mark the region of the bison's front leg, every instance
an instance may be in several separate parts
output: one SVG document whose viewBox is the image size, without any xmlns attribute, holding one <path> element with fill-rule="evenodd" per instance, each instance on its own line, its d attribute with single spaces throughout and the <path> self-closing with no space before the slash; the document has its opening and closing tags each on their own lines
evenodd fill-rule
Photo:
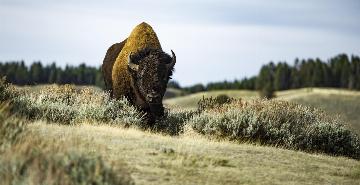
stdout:
<svg viewBox="0 0 360 185">
<path fill-rule="evenodd" d="M 160 119 L 163 118 L 164 114 L 164 108 L 162 104 L 158 104 L 160 105 L 150 105 L 149 108 L 141 110 L 145 113 L 145 120 L 144 120 L 150 127 L 154 126 L 155 122 Z"/>
</svg>

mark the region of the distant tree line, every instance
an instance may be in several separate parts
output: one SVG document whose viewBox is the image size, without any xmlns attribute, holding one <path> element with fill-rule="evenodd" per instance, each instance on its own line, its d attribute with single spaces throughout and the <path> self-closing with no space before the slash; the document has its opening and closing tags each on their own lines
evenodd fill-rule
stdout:
<svg viewBox="0 0 360 185">
<path fill-rule="evenodd" d="M 47 65 L 43 65 L 40 61 L 32 63 L 30 66 L 25 65 L 24 61 L 11 61 L 4 63 L 0 62 L 0 76 L 6 76 L 6 80 L 14 84 L 21 85 L 51 84 L 53 83 L 60 84 L 92 85 L 103 87 L 104 84 L 100 68 L 93 67 L 82 64 L 75 66 L 66 65 L 63 69 L 54 63 Z"/>
<path fill-rule="evenodd" d="M 327 61 L 323 61 L 317 58 L 315 59 L 302 59 L 304 60 L 295 59 L 293 67 L 284 62 L 279 62 L 277 65 L 272 62 L 262 67 L 258 75 L 256 82 L 256 89 L 261 91 L 264 97 L 268 97 L 271 98 L 272 91 L 309 87 L 325 87 L 344 88 L 352 90 L 360 90 L 360 58 L 357 56 L 353 56 L 349 57 L 345 54 L 341 54 L 332 58 Z"/>
<path fill-rule="evenodd" d="M 276 64 L 272 62 L 261 67 L 259 73 L 256 77 L 246 78 L 239 80 L 208 83 L 207 85 L 200 84 L 196 84 L 192 86 L 181 88 L 191 93 L 211 90 L 234 89 L 240 89 L 257 90 L 261 91 L 264 97 L 271 97 L 273 91 L 309 87 L 326 87 L 345 88 L 353 90 L 360 90 L 360 58 L 357 56 L 352 56 L 350 57 L 345 54 L 340 54 L 326 61 L 323 61 L 318 58 L 314 59 L 295 59 L 294 64 L 290 65 L 284 61 Z M 177 84 L 178 88 L 181 87 Z"/>
<path fill-rule="evenodd" d="M 209 83 L 205 85 L 201 84 L 197 84 L 186 87 L 181 87 L 179 83 L 175 81 L 170 81 L 167 87 L 181 89 L 189 93 L 214 90 L 231 89 L 237 89 L 258 90 L 262 92 L 264 97 L 271 97 L 272 91 L 309 87 L 326 87 L 345 88 L 355 90 L 360 90 L 360 58 L 354 55 L 349 57 L 345 54 L 340 54 L 324 62 L 318 58 L 314 59 L 295 59 L 294 64 L 290 65 L 284 61 L 276 64 L 272 62 L 261 67 L 258 75 L 254 77 L 231 81 L 215 82 Z M 8 81 L 14 84 L 23 85 L 46 84 L 52 83 L 63 84 L 90 85 L 94 85 L 104 87 L 103 79 L 100 68 L 87 66 L 84 63 L 77 66 L 66 65 L 63 69 L 54 63 L 47 65 L 43 65 L 40 61 L 32 63 L 30 66 L 26 66 L 23 61 L 13 61 L 4 63 L 0 62 L 0 76 L 6 76 Z"/>
<path fill-rule="evenodd" d="M 168 86 L 175 88 L 182 89 L 189 93 L 193 93 L 205 91 L 217 90 L 234 89 L 238 89 L 255 90 L 256 84 L 256 77 L 252 77 L 250 78 L 244 78 L 240 80 L 229 81 L 217 82 L 213 82 L 209 83 L 206 85 L 201 84 L 201 83 L 186 87 L 181 88 L 176 81 L 173 81 L 169 82 Z M 172 85 L 174 84 L 178 84 L 176 86 Z"/>
</svg>

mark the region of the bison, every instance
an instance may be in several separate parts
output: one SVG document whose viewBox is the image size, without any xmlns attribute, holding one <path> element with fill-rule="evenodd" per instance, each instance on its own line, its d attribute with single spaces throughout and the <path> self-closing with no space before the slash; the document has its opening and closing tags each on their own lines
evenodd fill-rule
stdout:
<svg viewBox="0 0 360 185">
<path fill-rule="evenodd" d="M 102 65 L 102 70 L 106 87 L 106 88 L 110 90 L 112 97 L 117 98 L 117 99 L 124 96 L 129 100 L 129 102 L 137 107 L 146 114 L 147 121 L 152 124 L 156 119 L 161 118 L 164 114 L 164 108 L 162 102 L 162 100 L 166 90 L 167 84 L 173 72 L 176 61 L 175 53 L 171 50 L 172 56 L 166 53 L 162 49 L 156 34 L 150 25 L 144 22 L 134 28 L 129 37 L 122 42 L 113 45 L 108 49 Z"/>
</svg>

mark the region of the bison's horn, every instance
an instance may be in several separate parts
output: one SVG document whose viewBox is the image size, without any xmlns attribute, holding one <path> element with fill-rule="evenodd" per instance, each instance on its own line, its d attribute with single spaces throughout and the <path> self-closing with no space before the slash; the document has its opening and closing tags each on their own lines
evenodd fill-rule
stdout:
<svg viewBox="0 0 360 185">
<path fill-rule="evenodd" d="M 133 56 L 131 52 L 128 57 L 128 67 L 132 70 L 134 71 L 138 71 L 139 65 L 134 63 L 133 58 Z"/>
<path fill-rule="evenodd" d="M 172 59 L 170 63 L 169 62 L 168 66 L 169 69 L 173 68 L 176 62 L 176 56 L 174 52 L 173 51 L 172 49 L 171 51 L 172 55 Z"/>
</svg>

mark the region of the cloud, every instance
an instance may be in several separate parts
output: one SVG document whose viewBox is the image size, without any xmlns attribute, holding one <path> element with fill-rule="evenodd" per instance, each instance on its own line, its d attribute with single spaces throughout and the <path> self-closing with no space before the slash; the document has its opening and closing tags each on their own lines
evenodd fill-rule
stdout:
<svg viewBox="0 0 360 185">
<path fill-rule="evenodd" d="M 67 63 L 76 64 L 83 62 L 95 66 L 100 65 L 107 49 L 112 43 L 121 41 L 126 38 L 134 26 L 143 21 L 149 22 L 154 28 L 157 33 L 165 51 L 174 50 L 178 56 L 175 77 L 181 84 L 189 85 L 198 82 L 205 82 L 238 78 L 255 75 L 258 71 L 261 65 L 272 60 L 276 61 L 283 60 L 291 61 L 296 57 L 320 57 L 325 59 L 342 52 L 353 54 L 359 54 L 359 41 L 360 25 L 358 24 L 360 3 L 355 0 L 336 1 L 332 0 L 306 1 L 276 1 L 257 0 L 253 1 L 235 0 L 216 1 L 212 0 L 189 1 L 191 0 L 162 1 L 107 1 L 101 2 L 93 0 L 61 1 L 50 0 L 46 1 L 4 0 L 0 2 L 0 39 L 2 43 L 0 47 L 0 61 L 19 59 L 25 59 L 28 63 L 38 59 L 47 62 L 58 61 L 62 66 Z"/>
</svg>

